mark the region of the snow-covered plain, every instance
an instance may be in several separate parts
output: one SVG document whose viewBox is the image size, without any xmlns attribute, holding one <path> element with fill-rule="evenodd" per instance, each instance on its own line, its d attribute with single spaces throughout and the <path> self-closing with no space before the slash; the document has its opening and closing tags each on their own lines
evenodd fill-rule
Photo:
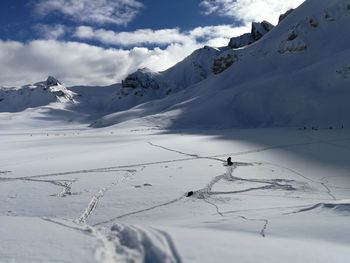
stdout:
<svg viewBox="0 0 350 263">
<path fill-rule="evenodd" d="M 148 121 L 136 120 L 105 128 L 94 129 L 78 123 L 46 121 L 42 110 L 29 109 L 21 113 L 0 113 L 1 124 L 0 135 L 0 262 L 318 262 L 350 262 L 349 244 L 350 240 L 350 177 L 350 131 L 346 129 L 318 130 L 299 130 L 294 128 L 203 130 L 182 130 L 170 132 Z M 235 163 L 231 173 L 223 164 L 229 155 Z M 194 191 L 193 197 L 185 197 L 188 191 Z"/>
</svg>

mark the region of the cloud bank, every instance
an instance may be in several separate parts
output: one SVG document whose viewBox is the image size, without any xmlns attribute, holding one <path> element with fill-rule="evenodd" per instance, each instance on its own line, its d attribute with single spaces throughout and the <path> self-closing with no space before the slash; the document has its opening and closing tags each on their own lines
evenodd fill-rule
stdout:
<svg viewBox="0 0 350 263">
<path fill-rule="evenodd" d="M 99 42 L 117 46 L 112 48 L 106 48 L 75 41 L 61 41 L 54 39 L 62 34 L 60 25 L 52 34 L 48 34 L 46 39 L 31 41 L 27 43 L 12 41 L 0 41 L 0 86 L 18 86 L 43 80 L 49 75 L 53 75 L 68 85 L 107 85 L 119 82 L 128 74 L 134 72 L 139 68 L 146 67 L 156 71 L 162 71 L 172 66 L 183 59 L 195 50 L 205 45 L 218 46 L 226 46 L 231 36 L 240 34 L 247 31 L 245 27 L 236 28 L 226 25 L 220 26 L 200 27 L 182 33 L 179 29 L 172 29 L 152 30 L 148 29 L 129 32 L 116 32 L 88 27 L 79 27 L 76 31 L 76 35 L 82 39 L 94 40 Z M 163 46 L 154 48 L 144 47 L 145 44 L 157 46 Z M 46 33 L 51 28 L 39 27 Z"/>
<path fill-rule="evenodd" d="M 107 49 L 95 46 L 77 42 L 65 42 L 54 40 L 37 40 L 26 43 L 13 41 L 0 41 L 0 86 L 18 86 L 43 80 L 49 75 L 53 75 L 68 85 L 86 84 L 93 85 L 106 85 L 119 82 L 128 74 L 136 70 L 141 67 L 147 67 L 157 70 L 163 70 L 171 66 L 200 46 L 192 43 L 183 45 L 177 44 L 171 44 L 167 48 L 163 49 L 158 48 L 152 49 L 141 47 L 136 47 L 128 50 L 116 49 L 111 48 Z"/>
<path fill-rule="evenodd" d="M 219 46 L 227 45 L 230 37 L 242 34 L 249 31 L 249 27 L 244 26 L 242 27 L 235 27 L 228 25 L 221 25 L 217 26 L 198 27 L 188 31 L 182 31 L 178 28 L 154 30 L 150 29 L 142 29 L 130 32 L 118 32 L 102 29 L 97 29 L 87 26 L 81 26 L 76 29 L 75 36 L 80 39 L 86 40 L 94 40 L 106 44 L 120 46 L 151 45 L 167 45 L 177 43 L 183 44 L 192 42 L 197 43 L 208 44 L 208 42 L 215 43 Z"/>
</svg>

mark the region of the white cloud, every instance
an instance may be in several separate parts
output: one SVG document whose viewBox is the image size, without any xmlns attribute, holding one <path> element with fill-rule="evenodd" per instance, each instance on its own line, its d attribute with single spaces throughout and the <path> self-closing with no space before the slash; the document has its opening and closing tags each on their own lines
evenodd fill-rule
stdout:
<svg viewBox="0 0 350 263">
<path fill-rule="evenodd" d="M 186 42 L 189 38 L 187 36 L 180 33 L 178 29 L 162 29 L 160 30 L 142 29 L 131 32 L 116 32 L 109 30 L 99 29 L 95 29 L 91 27 L 85 26 L 79 26 L 76 31 L 75 36 L 81 39 L 92 39 L 97 40 L 103 43 L 110 44 L 128 46 L 132 45 L 149 44 L 158 44 L 163 45 L 165 44 Z"/>
<path fill-rule="evenodd" d="M 58 12 L 71 18 L 81 22 L 104 24 L 106 23 L 119 25 L 125 25 L 132 21 L 143 6 L 139 1 L 135 0 L 40 0 L 35 6 L 36 13 L 43 16 L 53 13 Z"/>
<path fill-rule="evenodd" d="M 175 64 L 200 46 L 194 43 L 182 44 L 172 44 L 164 49 L 133 48 L 129 50 L 115 49 L 106 49 L 91 45 L 75 42 L 63 42 L 55 40 L 37 40 L 26 43 L 22 43 L 13 41 L 0 41 L 0 86 L 18 86 L 43 80 L 49 75 L 53 75 L 68 85 L 88 84 L 89 85 L 105 85 L 120 82 L 125 76 L 141 67 L 148 67 L 154 70 L 163 70 Z"/>
<path fill-rule="evenodd" d="M 95 85 L 105 85 L 120 82 L 126 75 L 135 71 L 139 68 L 146 67 L 156 71 L 162 71 L 172 66 L 183 59 L 195 50 L 205 45 L 226 46 L 230 38 L 248 31 L 247 27 L 234 28 L 228 25 L 199 27 L 182 33 L 179 29 L 171 29 L 153 30 L 147 29 L 130 32 L 116 32 L 88 27 L 81 27 L 77 29 L 76 35 L 86 39 L 93 39 L 108 44 L 121 46 L 125 48 L 105 48 L 79 42 L 64 42 L 53 39 L 60 36 L 60 30 L 52 35 L 45 40 L 36 40 L 25 43 L 10 41 L 0 41 L 0 85 L 7 86 L 16 86 L 36 82 L 44 79 L 49 75 L 53 75 L 68 85 L 78 85 L 82 84 Z M 162 47 L 152 48 L 142 47 L 144 44 L 164 45 Z M 51 28 L 43 26 L 45 32 Z M 132 47 L 139 44 L 141 47 Z"/>
<path fill-rule="evenodd" d="M 291 8 L 295 8 L 306 0 L 284 0 L 280 1 L 272 0 L 202 0 L 200 4 L 204 11 L 205 15 L 216 14 L 221 16 L 225 16 L 232 17 L 243 22 L 243 23 L 248 24 L 252 22 L 258 22 L 264 20 L 277 24 L 279 15 L 285 12 Z"/>
<path fill-rule="evenodd" d="M 41 38 L 48 39 L 59 39 L 59 38 L 64 36 L 67 33 L 68 29 L 65 25 L 60 24 L 54 25 L 38 24 L 34 26 L 34 30 L 39 34 Z"/>
<path fill-rule="evenodd" d="M 236 36 L 249 31 L 249 27 L 235 27 L 228 25 L 222 25 L 218 26 L 214 26 L 198 27 L 192 30 L 183 32 L 176 28 L 170 29 L 153 30 L 149 29 L 142 29 L 131 32 L 117 32 L 109 30 L 100 29 L 96 29 L 86 26 L 81 26 L 76 29 L 75 36 L 80 39 L 92 39 L 105 44 L 121 46 L 150 45 L 167 45 L 176 43 L 180 44 L 193 43 L 199 43 L 205 45 L 211 42 L 215 46 L 222 46 L 226 45 L 231 37 Z"/>
</svg>

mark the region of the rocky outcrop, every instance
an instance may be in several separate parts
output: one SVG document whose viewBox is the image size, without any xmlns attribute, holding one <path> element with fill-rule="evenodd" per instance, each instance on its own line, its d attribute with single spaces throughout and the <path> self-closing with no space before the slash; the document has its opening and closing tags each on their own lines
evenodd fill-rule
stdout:
<svg viewBox="0 0 350 263">
<path fill-rule="evenodd" d="M 157 80 L 158 73 L 154 72 L 147 68 L 142 68 L 133 73 L 128 75 L 122 82 L 122 87 L 118 93 L 119 98 L 132 94 L 141 97 L 148 91 L 151 90 L 158 90 L 161 88 L 161 84 L 159 80 Z"/>
<path fill-rule="evenodd" d="M 144 69 L 140 69 L 133 73 L 128 75 L 122 82 L 122 87 L 126 89 L 134 89 L 138 88 L 147 89 L 159 89 L 160 87 L 158 83 L 155 79 L 155 77 L 156 73 L 146 68 L 142 68 Z"/>
<path fill-rule="evenodd" d="M 57 79 L 52 76 L 49 76 L 45 82 L 46 86 L 49 87 L 54 86 L 61 85 L 61 84 Z"/>
<path fill-rule="evenodd" d="M 302 20 L 290 27 L 289 31 L 285 35 L 285 37 L 280 43 L 277 51 L 282 54 L 287 53 L 292 53 L 304 51 L 309 48 L 308 44 L 306 39 L 308 39 L 307 32 L 310 32 L 310 30 L 318 30 L 319 26 L 321 25 L 325 26 L 326 24 L 333 23 L 337 18 L 340 19 L 345 10 L 349 10 L 347 5 L 337 5 L 330 8 L 326 9 L 312 15 L 306 17 Z M 294 11 L 290 10 L 285 14 L 280 17 L 280 22 L 288 15 Z"/>
<path fill-rule="evenodd" d="M 238 37 L 231 38 L 228 46 L 234 49 L 240 48 L 251 44 L 259 40 L 260 39 L 267 33 L 275 27 L 270 23 L 266 21 L 264 21 L 260 23 L 252 23 L 252 25 L 251 32 L 249 33 L 244 34 Z"/>
<path fill-rule="evenodd" d="M 235 54 L 225 54 L 227 55 L 223 55 L 214 60 L 213 68 L 213 72 L 214 74 L 218 74 L 224 71 L 228 68 L 235 62 L 239 59 L 238 58 Z"/>
<path fill-rule="evenodd" d="M 270 23 L 268 21 L 264 21 L 260 23 L 253 23 L 252 26 L 251 35 L 254 42 L 260 39 L 267 33 L 275 27 Z"/>
<path fill-rule="evenodd" d="M 279 24 L 289 15 L 295 10 L 293 9 L 289 9 L 289 10 L 285 12 L 285 13 L 280 15 L 279 18 L 278 24 Z"/>
<path fill-rule="evenodd" d="M 252 44 L 254 42 L 252 38 L 251 33 L 247 33 L 238 37 L 234 37 L 230 39 L 230 41 L 228 45 L 229 47 L 235 49 L 239 48 Z"/>
</svg>

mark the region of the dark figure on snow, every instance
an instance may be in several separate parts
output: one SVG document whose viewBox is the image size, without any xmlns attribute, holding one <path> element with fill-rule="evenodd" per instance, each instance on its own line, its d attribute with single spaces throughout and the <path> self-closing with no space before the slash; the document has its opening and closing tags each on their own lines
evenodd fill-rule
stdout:
<svg viewBox="0 0 350 263">
<path fill-rule="evenodd" d="M 228 157 L 227 160 L 227 164 L 228 166 L 232 166 L 233 164 L 232 160 L 231 162 L 231 157 Z"/>
<path fill-rule="evenodd" d="M 193 191 L 189 191 L 186 195 L 186 197 L 189 197 L 193 195 L 195 193 Z"/>
</svg>

